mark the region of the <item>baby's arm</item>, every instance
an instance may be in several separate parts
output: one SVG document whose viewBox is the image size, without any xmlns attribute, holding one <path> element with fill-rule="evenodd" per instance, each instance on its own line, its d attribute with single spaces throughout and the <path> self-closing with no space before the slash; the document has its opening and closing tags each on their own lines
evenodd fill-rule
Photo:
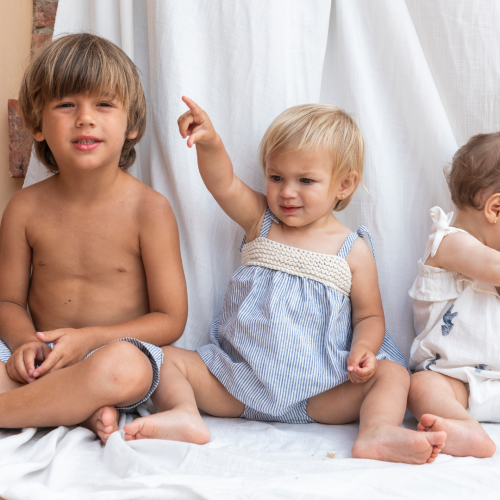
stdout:
<svg viewBox="0 0 500 500">
<path fill-rule="evenodd" d="M 30 216 L 30 198 L 29 193 L 22 191 L 14 196 L 4 211 L 0 228 L 0 338 L 13 353 L 7 364 L 7 372 L 13 380 L 23 383 L 34 381 L 32 374 L 35 368 L 35 361 L 42 362 L 50 351 L 50 347 L 40 342 L 35 335 L 35 330 L 26 310 L 30 278 L 32 250 L 27 240 L 25 229 L 27 220 Z"/>
<path fill-rule="evenodd" d="M 435 255 L 427 260 L 426 264 L 437 267 L 449 270 L 456 271 L 469 277 L 496 286 L 500 286 L 500 252 L 489 247 L 482 243 L 477 239 L 469 234 L 460 232 L 456 232 L 445 236 L 439 246 Z"/>
<path fill-rule="evenodd" d="M 95 326 L 78 329 L 64 328 L 48 332 L 37 332 L 37 337 L 45 342 L 57 341 L 52 352 L 44 363 L 36 369 L 35 376 L 39 377 L 46 373 L 78 362 L 89 352 L 114 340 L 126 337 L 130 337 L 159 346 L 171 344 L 180 338 L 184 329 L 187 317 L 187 292 L 182 263 L 177 225 L 174 213 L 168 201 L 160 194 L 149 189 L 144 199 L 139 217 L 139 243 L 146 276 L 150 313 L 122 323 L 105 326 Z M 133 288 L 129 293 L 138 293 Z"/>
<path fill-rule="evenodd" d="M 366 243 L 359 238 L 353 246 L 346 259 L 351 269 L 352 277 L 351 295 L 353 336 L 349 357 L 347 361 L 350 381 L 356 383 L 363 383 L 370 379 L 376 371 L 377 363 L 375 356 L 382 345 L 385 333 L 385 322 L 380 292 L 378 282 L 378 276 L 375 262 L 372 254 Z"/>
<path fill-rule="evenodd" d="M 201 176 L 207 188 L 224 211 L 230 217 L 242 227 L 250 238 L 258 230 L 267 206 L 266 199 L 264 195 L 253 190 L 242 181 L 234 174 L 232 163 L 220 137 L 216 132 L 206 112 L 201 109 L 195 102 L 184 96 L 183 101 L 191 108 L 178 119 L 179 130 L 183 138 L 188 137 L 187 146 L 191 147 L 196 144 L 198 163 Z"/>
</svg>

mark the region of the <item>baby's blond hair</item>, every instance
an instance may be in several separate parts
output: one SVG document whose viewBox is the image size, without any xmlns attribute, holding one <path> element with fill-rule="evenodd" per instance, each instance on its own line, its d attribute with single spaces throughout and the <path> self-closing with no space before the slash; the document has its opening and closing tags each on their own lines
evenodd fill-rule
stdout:
<svg viewBox="0 0 500 500">
<path fill-rule="evenodd" d="M 326 150 L 330 154 L 332 162 L 333 181 L 342 178 L 352 171 L 359 172 L 359 182 L 362 182 L 364 154 L 364 141 L 363 136 L 358 126 L 351 116 L 344 111 L 334 106 L 317 104 L 307 104 L 292 107 L 284 111 L 272 122 L 261 141 L 259 151 L 259 159 L 265 174 L 267 160 L 273 155 L 286 151 L 291 152 L 318 149 Z M 350 203 L 355 191 L 349 197 L 339 201 L 333 210 L 341 211 Z"/>
</svg>

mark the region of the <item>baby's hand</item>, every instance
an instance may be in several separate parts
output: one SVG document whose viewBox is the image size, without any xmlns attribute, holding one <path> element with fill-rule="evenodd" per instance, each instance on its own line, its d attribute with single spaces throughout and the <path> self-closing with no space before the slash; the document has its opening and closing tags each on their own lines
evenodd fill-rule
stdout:
<svg viewBox="0 0 500 500">
<path fill-rule="evenodd" d="M 64 328 L 45 332 L 37 332 L 36 335 L 39 340 L 43 342 L 53 342 L 54 346 L 52 350 L 45 360 L 39 367 L 35 369 L 32 376 L 38 378 L 46 374 L 67 366 L 70 366 L 84 359 L 89 352 L 89 346 L 85 334 L 76 329 L 68 328 Z"/>
<path fill-rule="evenodd" d="M 189 111 L 185 112 L 178 120 L 179 130 L 183 138 L 189 137 L 187 143 L 190 148 L 195 144 L 207 145 L 208 146 L 214 143 L 218 136 L 206 112 L 201 109 L 196 103 L 183 95 L 182 99 L 187 105 L 189 107 Z"/>
<path fill-rule="evenodd" d="M 377 360 L 374 354 L 370 350 L 360 344 L 352 346 L 347 362 L 348 378 L 353 383 L 363 383 L 368 381 L 374 374 L 377 368 Z"/>
<path fill-rule="evenodd" d="M 14 351 L 6 364 L 6 369 L 9 376 L 12 380 L 22 383 L 32 383 L 36 378 L 34 375 L 36 364 L 44 362 L 51 352 L 51 348 L 47 345 L 39 341 L 33 341 L 24 344 Z"/>
</svg>

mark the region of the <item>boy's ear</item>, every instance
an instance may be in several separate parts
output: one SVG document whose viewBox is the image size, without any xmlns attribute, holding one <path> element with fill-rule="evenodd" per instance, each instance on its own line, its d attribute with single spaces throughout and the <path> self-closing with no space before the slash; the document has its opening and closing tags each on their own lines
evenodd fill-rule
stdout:
<svg viewBox="0 0 500 500">
<path fill-rule="evenodd" d="M 488 198 L 485 204 L 484 209 L 484 213 L 487 219 L 490 223 L 494 223 L 498 219 L 500 218 L 500 193 L 495 193 Z"/>
<path fill-rule="evenodd" d="M 125 137 L 130 140 L 136 139 L 135 138 L 138 136 L 139 130 L 137 129 L 132 131 Z"/>
<path fill-rule="evenodd" d="M 41 142 L 41 141 L 45 140 L 45 138 L 43 133 L 40 129 L 40 131 L 31 131 L 31 133 L 34 138 L 37 142 Z"/>
</svg>

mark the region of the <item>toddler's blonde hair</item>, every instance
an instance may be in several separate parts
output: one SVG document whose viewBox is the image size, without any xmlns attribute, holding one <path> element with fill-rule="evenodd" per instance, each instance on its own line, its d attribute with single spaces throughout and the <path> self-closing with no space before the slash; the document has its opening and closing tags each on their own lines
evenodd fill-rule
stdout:
<svg viewBox="0 0 500 500">
<path fill-rule="evenodd" d="M 272 122 L 261 141 L 259 151 L 259 159 L 265 174 L 267 160 L 273 155 L 284 152 L 290 152 L 320 149 L 326 150 L 331 157 L 333 178 L 332 182 L 345 176 L 353 170 L 359 173 L 359 182 L 362 182 L 364 155 L 365 146 L 363 136 L 358 126 L 352 117 L 344 111 L 334 106 L 318 104 L 307 104 L 292 107 L 284 111 Z M 347 198 L 340 200 L 335 207 L 334 211 L 340 211 L 347 207 L 355 191 Z"/>
</svg>

